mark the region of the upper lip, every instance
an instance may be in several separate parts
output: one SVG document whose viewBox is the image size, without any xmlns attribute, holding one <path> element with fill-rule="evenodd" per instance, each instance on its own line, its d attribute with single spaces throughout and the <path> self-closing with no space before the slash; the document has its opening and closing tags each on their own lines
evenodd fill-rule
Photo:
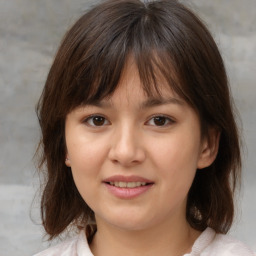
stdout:
<svg viewBox="0 0 256 256">
<path fill-rule="evenodd" d="M 150 183 L 154 183 L 153 181 L 142 177 L 133 175 L 131 176 L 115 175 L 110 177 L 109 177 L 103 180 L 103 182 L 107 183 L 112 182 L 141 182 Z"/>
</svg>

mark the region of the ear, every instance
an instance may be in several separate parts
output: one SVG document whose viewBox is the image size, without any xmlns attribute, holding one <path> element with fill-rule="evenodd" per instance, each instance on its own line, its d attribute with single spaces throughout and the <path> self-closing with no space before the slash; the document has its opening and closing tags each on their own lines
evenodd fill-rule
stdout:
<svg viewBox="0 0 256 256">
<path fill-rule="evenodd" d="M 208 134 L 202 141 L 202 145 L 197 167 L 198 169 L 202 169 L 207 167 L 211 165 L 214 161 L 217 155 L 219 147 L 220 133 L 216 128 L 210 128 L 208 132 Z"/>
<path fill-rule="evenodd" d="M 67 167 L 70 167 L 71 165 L 69 157 L 69 155 L 67 154 L 65 159 L 65 163 Z"/>
</svg>

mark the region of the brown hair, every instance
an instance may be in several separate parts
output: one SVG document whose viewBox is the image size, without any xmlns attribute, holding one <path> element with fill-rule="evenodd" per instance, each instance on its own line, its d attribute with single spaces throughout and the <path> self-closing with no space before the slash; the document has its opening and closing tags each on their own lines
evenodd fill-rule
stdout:
<svg viewBox="0 0 256 256">
<path fill-rule="evenodd" d="M 207 226 L 211 227 L 217 232 L 226 233 L 232 224 L 234 212 L 233 198 L 236 185 L 240 177 L 241 163 L 238 132 L 234 117 L 226 73 L 221 56 L 212 37 L 207 29 L 198 18 L 187 8 L 175 0 L 155 1 L 143 3 L 138 0 L 111 0 L 97 5 L 81 17 L 67 33 L 58 51 L 49 73 L 44 89 L 37 107 L 37 111 L 42 133 L 42 138 L 39 145 L 42 153 L 39 168 L 45 175 L 45 183 L 41 204 L 41 212 L 44 227 L 51 239 L 59 235 L 69 226 L 87 225 L 94 216 L 93 212 L 86 204 L 80 195 L 73 180 L 71 170 L 65 164 L 66 147 L 65 142 L 65 119 L 68 113 L 76 107 L 111 95 L 115 90 L 128 57 L 132 55 L 136 62 L 144 89 L 149 94 L 158 90 L 156 79 L 156 75 L 160 73 L 166 80 L 172 89 L 197 111 L 200 118 L 203 135 L 207 136 L 209 129 L 213 127 L 221 132 L 218 154 L 213 164 L 203 170 L 198 170 L 188 195 L 187 206 L 187 220 L 191 226 L 198 230 L 204 230 Z"/>
</svg>

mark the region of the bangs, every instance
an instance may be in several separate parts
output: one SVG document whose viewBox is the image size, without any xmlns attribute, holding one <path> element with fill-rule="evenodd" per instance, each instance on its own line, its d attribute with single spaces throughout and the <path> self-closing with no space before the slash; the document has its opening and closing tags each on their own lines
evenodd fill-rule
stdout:
<svg viewBox="0 0 256 256">
<path fill-rule="evenodd" d="M 105 98 L 110 98 L 116 90 L 121 84 L 122 75 L 126 70 L 127 66 L 132 62 L 136 65 L 143 90 L 148 97 L 153 96 L 162 96 L 163 86 L 169 85 L 169 88 L 182 98 L 187 100 L 177 77 L 176 73 L 169 56 L 167 58 L 165 53 L 154 50 L 154 52 L 151 47 L 151 52 L 146 52 L 142 49 L 135 51 L 131 48 L 123 57 L 117 56 L 115 62 L 112 57 L 109 63 L 106 58 L 104 63 L 102 62 L 97 65 L 97 69 L 94 69 L 94 73 L 89 77 L 87 72 L 77 79 L 77 83 L 73 92 L 76 93 L 76 97 L 72 97 L 77 106 L 80 105 L 84 105 L 99 101 Z"/>
<path fill-rule="evenodd" d="M 150 10 L 146 8 L 135 8 L 130 4 L 129 8 L 125 5 L 122 12 L 119 7 L 119 13 L 115 16 L 114 10 L 112 10 L 112 16 L 110 21 L 109 15 L 105 15 L 106 9 L 99 13 L 98 19 L 102 21 L 100 25 L 92 21 L 87 17 L 82 17 L 75 26 L 86 28 L 88 25 L 90 29 L 83 31 L 83 36 L 77 44 L 71 58 L 71 62 L 75 63 L 72 74 L 67 77 L 76 77 L 69 85 L 69 89 L 70 111 L 74 108 L 80 105 L 85 105 L 109 97 L 114 93 L 118 86 L 122 75 L 130 58 L 133 59 L 137 67 L 143 89 L 148 96 L 156 95 L 160 95 L 162 86 L 163 78 L 174 92 L 186 101 L 190 100 L 186 94 L 182 85 L 182 80 L 179 74 L 179 68 L 176 63 L 177 58 L 174 54 L 179 55 L 179 62 L 182 54 L 179 50 L 177 39 L 177 35 L 173 36 L 171 32 L 165 30 L 171 30 L 170 24 L 166 27 L 154 18 L 154 9 Z"/>
</svg>

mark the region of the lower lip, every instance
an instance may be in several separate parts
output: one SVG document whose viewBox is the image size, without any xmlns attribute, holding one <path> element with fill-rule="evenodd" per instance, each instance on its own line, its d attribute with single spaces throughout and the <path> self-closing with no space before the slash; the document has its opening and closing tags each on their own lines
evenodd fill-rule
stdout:
<svg viewBox="0 0 256 256">
<path fill-rule="evenodd" d="M 149 184 L 149 185 L 132 188 L 123 188 L 114 186 L 107 183 L 104 183 L 109 191 L 111 193 L 115 196 L 121 199 L 131 199 L 139 196 L 143 194 L 149 190 L 153 185 L 154 184 Z"/>
</svg>

